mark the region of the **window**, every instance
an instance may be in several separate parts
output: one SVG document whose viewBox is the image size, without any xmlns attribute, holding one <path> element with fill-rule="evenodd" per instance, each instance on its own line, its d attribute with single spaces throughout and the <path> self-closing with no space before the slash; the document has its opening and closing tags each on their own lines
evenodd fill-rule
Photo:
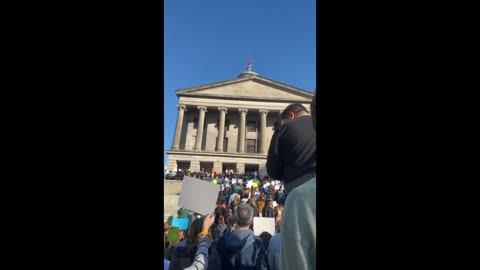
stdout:
<svg viewBox="0 0 480 270">
<path fill-rule="evenodd" d="M 257 126 L 256 121 L 248 121 L 247 124 L 247 132 L 256 132 L 257 130 Z"/>
<path fill-rule="evenodd" d="M 224 138 L 223 145 L 223 152 L 227 152 L 228 146 L 228 138 Z"/>
<path fill-rule="evenodd" d="M 247 139 L 247 151 L 245 152 L 250 153 L 256 153 L 256 140 L 254 139 Z"/>
</svg>

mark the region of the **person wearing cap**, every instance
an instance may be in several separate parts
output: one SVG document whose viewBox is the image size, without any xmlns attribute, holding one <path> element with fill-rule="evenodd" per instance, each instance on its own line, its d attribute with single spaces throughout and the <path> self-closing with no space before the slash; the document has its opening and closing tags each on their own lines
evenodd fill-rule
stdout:
<svg viewBox="0 0 480 270">
<path fill-rule="evenodd" d="M 302 104 L 294 103 L 286 107 L 282 113 L 282 123 L 272 137 L 268 153 L 266 166 L 268 175 L 273 178 L 284 181 L 287 194 L 310 179 L 315 176 L 316 160 L 316 133 L 312 126 L 312 118 L 307 110 Z"/>
<path fill-rule="evenodd" d="M 292 191 L 287 196 L 280 224 L 281 231 L 280 258 L 280 269 L 316 269 L 316 197 L 317 193 L 316 186 L 316 176 L 313 176 L 303 184 L 297 187 Z M 312 120 L 312 126 L 316 131 L 316 119 L 315 115 L 316 109 L 316 92 L 311 102 Z"/>
</svg>

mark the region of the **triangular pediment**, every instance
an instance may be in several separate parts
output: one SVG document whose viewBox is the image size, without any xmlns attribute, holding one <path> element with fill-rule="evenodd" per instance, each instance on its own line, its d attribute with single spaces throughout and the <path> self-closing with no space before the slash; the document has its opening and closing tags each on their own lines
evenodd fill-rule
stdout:
<svg viewBox="0 0 480 270">
<path fill-rule="evenodd" d="M 279 100 L 305 102 L 310 102 L 314 93 L 295 87 L 260 76 L 254 76 L 247 78 L 240 78 L 232 80 L 209 84 L 191 88 L 181 89 L 176 92 L 178 96 L 191 96 L 212 97 L 237 99 L 268 100 Z"/>
</svg>

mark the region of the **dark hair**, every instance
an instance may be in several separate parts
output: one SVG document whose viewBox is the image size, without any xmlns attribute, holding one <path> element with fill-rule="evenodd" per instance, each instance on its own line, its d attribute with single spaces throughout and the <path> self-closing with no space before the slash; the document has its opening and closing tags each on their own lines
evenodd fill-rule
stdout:
<svg viewBox="0 0 480 270">
<path fill-rule="evenodd" d="M 253 216 L 253 208 L 249 205 L 245 203 L 241 204 L 239 204 L 237 210 L 238 219 L 237 220 L 237 224 L 241 227 L 245 227 L 250 225 L 250 222 Z"/>
<path fill-rule="evenodd" d="M 262 232 L 259 236 L 262 240 L 264 244 L 265 249 L 268 249 L 269 243 L 272 237 L 272 235 L 268 232 Z"/>
<path fill-rule="evenodd" d="M 202 217 L 203 218 L 198 218 L 193 221 L 190 225 L 187 231 L 187 243 L 188 249 L 187 247 L 187 252 L 189 252 L 195 248 L 196 246 L 197 239 L 197 235 L 202 231 L 203 227 L 203 222 L 204 218 Z"/>
<path fill-rule="evenodd" d="M 282 119 L 287 119 L 289 114 L 292 112 L 295 114 L 296 114 L 303 111 L 308 113 L 308 111 L 302 104 L 298 103 L 294 103 L 289 105 L 283 110 L 282 115 Z"/>
</svg>

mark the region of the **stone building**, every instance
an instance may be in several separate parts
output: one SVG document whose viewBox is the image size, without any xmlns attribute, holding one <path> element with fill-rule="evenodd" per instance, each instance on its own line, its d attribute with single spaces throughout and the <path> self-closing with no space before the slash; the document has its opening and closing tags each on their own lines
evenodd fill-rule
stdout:
<svg viewBox="0 0 480 270">
<path fill-rule="evenodd" d="M 275 129 L 281 122 L 280 112 L 291 103 L 301 103 L 308 109 L 314 93 L 264 77 L 252 71 L 250 67 L 234 79 L 188 88 L 180 89 L 175 92 L 179 99 L 177 106 L 178 112 L 175 133 L 172 148 L 166 151 L 168 156 L 167 163 L 167 170 L 172 171 L 178 168 L 184 170 L 211 172 L 213 166 L 217 172 L 229 170 L 239 173 L 251 171 L 257 171 L 261 176 L 266 174 L 266 161 L 271 138 Z"/>
</svg>

